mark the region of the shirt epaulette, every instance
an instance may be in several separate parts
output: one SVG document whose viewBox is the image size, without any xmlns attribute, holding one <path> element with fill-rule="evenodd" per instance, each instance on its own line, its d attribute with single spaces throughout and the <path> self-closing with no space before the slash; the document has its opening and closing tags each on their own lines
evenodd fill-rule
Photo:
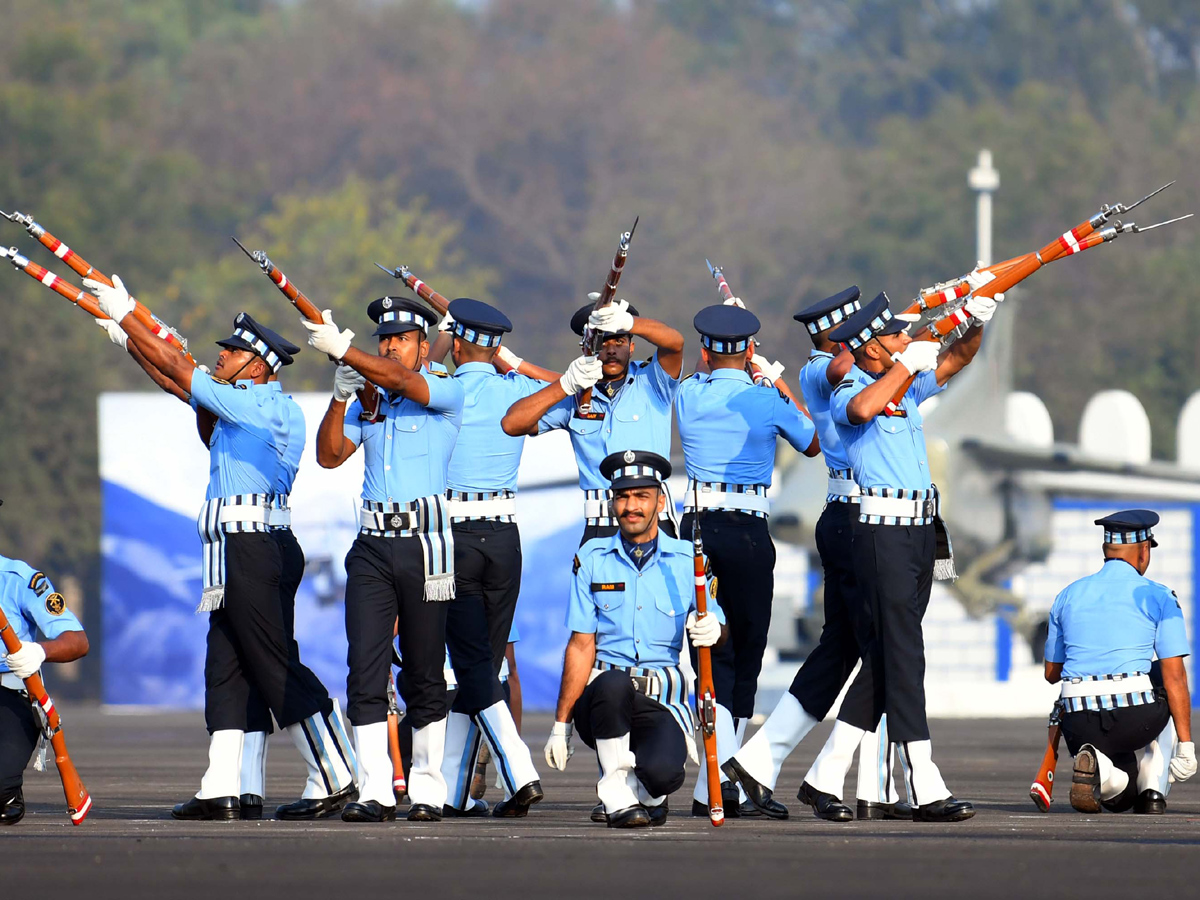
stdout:
<svg viewBox="0 0 1200 900">
<path fill-rule="evenodd" d="M 844 378 L 834 389 L 834 393 L 845 388 L 855 386 L 855 380 L 851 378 Z"/>
</svg>

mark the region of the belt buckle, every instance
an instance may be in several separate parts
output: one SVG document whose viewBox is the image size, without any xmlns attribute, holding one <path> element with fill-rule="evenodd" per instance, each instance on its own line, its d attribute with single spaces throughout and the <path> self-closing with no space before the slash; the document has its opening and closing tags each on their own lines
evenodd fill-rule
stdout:
<svg viewBox="0 0 1200 900">
<path fill-rule="evenodd" d="M 410 518 L 410 512 L 400 512 L 384 513 L 387 527 L 385 530 L 399 531 L 411 529 Z"/>
<path fill-rule="evenodd" d="M 931 498 L 923 501 L 922 508 L 923 512 L 922 515 L 926 518 L 932 518 L 936 516 L 935 501 Z"/>
</svg>

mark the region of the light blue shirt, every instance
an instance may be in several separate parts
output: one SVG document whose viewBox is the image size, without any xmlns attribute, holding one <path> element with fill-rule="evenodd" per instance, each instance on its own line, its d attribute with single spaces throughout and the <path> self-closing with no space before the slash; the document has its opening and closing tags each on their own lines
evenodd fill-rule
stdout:
<svg viewBox="0 0 1200 900">
<path fill-rule="evenodd" d="M 800 371 L 798 379 L 801 392 L 817 430 L 821 448 L 827 467 L 842 470 L 851 468 L 830 412 L 830 401 L 835 386 L 828 382 L 827 371 L 834 358 L 833 354 L 813 349 L 809 359 Z"/>
<path fill-rule="evenodd" d="M 221 383 L 198 369 L 192 376 L 190 404 L 194 409 L 203 408 L 217 417 L 210 441 L 210 478 L 205 499 L 212 499 L 242 494 L 290 494 L 305 444 L 306 437 L 304 417 L 299 405 L 288 395 L 284 394 L 278 381 L 259 385 L 245 379 L 233 384 Z"/>
<path fill-rule="evenodd" d="M 580 475 L 580 488 L 586 490 L 607 490 L 611 483 L 600 475 L 599 465 L 611 453 L 628 450 L 645 450 L 670 458 L 672 402 L 680 383 L 661 367 L 657 350 L 652 358 L 644 362 L 631 361 L 625 381 L 611 402 L 598 387 L 592 393 L 593 411 L 605 413 L 604 419 L 592 420 L 575 418 L 576 397 L 566 397 L 543 415 L 538 424 L 538 434 L 557 429 L 569 429 Z"/>
<path fill-rule="evenodd" d="M 1073 582 L 1058 594 L 1051 608 L 1044 658 L 1050 662 L 1063 663 L 1063 678 L 1149 672 L 1153 654 L 1162 659 L 1187 656 L 1190 652 L 1181 608 L 1173 592 L 1165 586 L 1138 574 L 1135 568 L 1123 560 L 1106 560 L 1099 572 Z"/>
<path fill-rule="evenodd" d="M 46 639 L 51 640 L 69 631 L 83 631 L 83 627 L 73 613 L 67 609 L 61 594 L 57 593 L 45 575 L 21 561 L 0 556 L 0 605 L 12 629 L 22 643 L 36 640 L 36 632 L 40 631 Z M 0 655 L 0 672 L 10 671 Z M 0 654 L 6 651 L 0 643 Z"/>
<path fill-rule="evenodd" d="M 905 395 L 900 408 L 904 415 L 887 416 L 882 413 L 860 425 L 852 425 L 847 416 L 847 407 L 851 399 L 884 374 L 867 373 L 855 365 L 835 388 L 830 403 L 830 412 L 855 480 L 863 489 L 888 487 L 927 491 L 932 485 L 927 456 L 922 417 L 917 405 L 944 390 L 944 386 L 938 385 L 935 372 L 931 371 L 919 374 Z"/>
<path fill-rule="evenodd" d="M 423 369 L 419 372 L 428 384 L 430 398 L 427 407 L 397 394 L 384 391 L 381 402 L 382 419 L 372 424 L 361 421 L 362 405 L 357 399 L 348 409 L 344 421 L 344 436 L 358 446 L 364 447 L 365 468 L 362 498 L 369 501 L 403 503 L 435 494 L 444 494 L 447 486 L 447 471 L 461 423 L 464 400 L 463 385 L 455 379 L 436 375 Z"/>
<path fill-rule="evenodd" d="M 447 481 L 449 489 L 468 492 L 515 491 L 525 436 L 509 436 L 504 433 L 500 424 L 504 415 L 513 404 L 545 387 L 547 383 L 510 371 L 501 375 L 491 363 L 469 362 L 457 368 L 453 378 L 463 386 L 464 396 L 461 425 L 450 461 Z"/>
<path fill-rule="evenodd" d="M 775 388 L 755 384 L 743 369 L 722 368 L 709 374 L 695 373 L 681 385 L 676 398 L 675 406 L 687 474 L 697 481 L 771 485 L 777 438 L 782 437 L 801 452 L 809 447 L 816 432 L 813 422 Z"/>
<path fill-rule="evenodd" d="M 579 550 L 566 619 L 567 630 L 596 635 L 596 660 L 619 666 L 661 668 L 679 665 L 687 614 L 695 608 L 693 545 L 659 532 L 657 553 L 639 571 L 623 550 L 620 534 L 589 540 Z M 707 607 L 723 625 L 726 618 L 715 597 L 709 596 Z"/>
</svg>

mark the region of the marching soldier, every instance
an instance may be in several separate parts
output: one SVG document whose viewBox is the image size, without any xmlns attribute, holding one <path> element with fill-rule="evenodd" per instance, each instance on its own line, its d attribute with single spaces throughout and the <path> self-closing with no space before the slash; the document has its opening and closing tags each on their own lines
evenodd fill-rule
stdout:
<svg viewBox="0 0 1200 900">
<path fill-rule="evenodd" d="M 15 825 L 24 817 L 23 772 L 34 755 L 43 731 L 40 719 L 26 690 L 23 680 L 38 672 L 45 662 L 67 663 L 88 654 L 89 642 L 81 624 L 45 575 L 22 561 L 0 556 L 0 607 L 22 646 L 16 653 L 4 653 L 0 644 L 0 825 Z M 40 643 L 34 639 L 38 630 L 45 637 Z"/>
<path fill-rule="evenodd" d="M 675 403 L 688 478 L 683 529 L 687 533 L 690 515 L 700 515 L 711 569 L 721 587 L 721 603 L 729 620 L 730 640 L 712 654 L 717 703 L 718 758 L 722 763 L 735 753 L 753 708 L 770 619 L 775 551 L 767 526 L 768 504 L 766 494 L 772 479 L 777 439 L 782 438 L 808 457 L 821 452 L 813 422 L 776 388 L 755 385 L 746 371 L 753 336 L 761 327 L 756 315 L 737 305 L 714 305 L 697 313 L 693 323 L 701 338 L 702 358 L 710 374 L 695 373 L 681 385 Z M 708 816 L 706 775 L 703 760 L 693 796 L 693 814 Z M 726 815 L 737 814 L 738 803 L 725 801 Z"/>
<path fill-rule="evenodd" d="M 446 811 L 453 816 L 485 815 L 488 803 L 470 798 L 470 788 L 482 732 L 504 782 L 505 799 L 492 810 L 495 817 L 525 817 L 530 806 L 544 796 L 527 746 L 521 739 L 499 678 L 520 588 L 522 558 L 520 536 L 515 518 L 518 469 L 525 438 L 504 435 L 499 421 L 513 403 L 542 389 L 546 383 L 518 373 L 525 361 L 507 353 L 508 373 L 501 375 L 493 363 L 504 334 L 513 329 L 505 314 L 480 301 L 460 297 L 450 303 L 454 380 L 462 384 L 465 397 L 461 428 L 449 463 L 447 495 L 454 539 L 456 591 L 447 626 L 447 642 L 459 689 L 449 714 L 443 772 L 450 793 Z"/>
<path fill-rule="evenodd" d="M 814 348 L 798 379 L 807 409 L 816 427 L 828 472 L 827 503 L 815 527 L 815 538 L 824 573 L 824 625 L 819 642 L 800 667 L 790 687 L 761 728 L 723 767 L 730 778 L 740 783 L 748 798 L 761 813 L 773 818 L 787 818 L 788 808 L 771 797 L 783 762 L 816 723 L 824 719 L 860 659 L 859 645 L 870 640 L 870 622 L 853 620 L 860 607 L 852 601 L 856 580 L 851 555 L 851 522 L 857 516 L 859 491 L 828 408 L 833 390 L 853 365 L 853 355 L 829 340 L 829 332 L 860 309 L 860 290 L 856 285 L 806 308 L 792 318 L 806 326 Z M 864 735 L 859 749 L 858 818 L 911 818 L 911 809 L 896 798 L 891 751 L 883 716 L 879 731 Z M 855 813 L 839 802 L 815 810 L 818 817 L 847 822 Z M 872 688 L 864 682 L 854 690 Z M 863 637 L 856 637 L 856 625 Z"/>
<path fill-rule="evenodd" d="M 241 770 L 246 733 L 271 732 L 271 716 L 287 732 L 306 763 L 309 776 L 300 800 L 277 808 L 280 819 L 315 819 L 333 814 L 355 795 L 355 760 L 338 706 L 312 671 L 302 664 L 293 632 L 295 594 L 303 575 L 304 555 L 291 529 L 287 501 L 304 447 L 304 420 L 300 408 L 273 379 L 300 349 L 240 312 L 230 337 L 218 342 L 221 349 L 213 375 L 196 368 L 131 315 L 134 303 L 116 276 L 112 287 L 90 280 L 84 281 L 113 323 L 105 327 L 116 341 L 118 329 L 127 335 L 127 349 L 157 384 L 194 407 L 201 437 L 211 449 L 210 480 L 198 523 L 204 550 L 202 611 L 210 613 L 205 672 L 205 715 L 210 736 L 209 767 L 194 798 L 173 808 L 172 816 L 182 819 L 261 818 L 261 802 L 241 810 Z"/>
<path fill-rule="evenodd" d="M 396 812 L 387 734 L 387 685 L 396 621 L 404 664 L 403 695 L 414 733 L 409 781 L 409 821 L 441 821 L 448 791 L 442 772 L 448 708 L 444 667 L 449 602 L 455 598 L 454 543 L 446 494 L 448 464 L 461 425 L 464 396 L 461 382 L 424 368 L 429 349 L 426 332 L 437 323 L 437 316 L 417 301 L 386 296 L 370 303 L 367 315 L 377 324 L 378 356 L 351 347 L 353 331 L 340 331 L 326 310 L 323 323 L 303 322 L 312 347 L 343 363 L 336 370 L 333 398 L 318 431 L 317 460 L 326 469 L 343 465 L 361 444 L 366 458 L 359 534 L 346 558 L 346 620 L 348 644 L 348 715 L 353 725 L 363 781 L 359 801 L 348 805 L 341 818 L 349 823 L 394 821 Z M 360 400 L 346 405 L 367 380 L 383 391 L 378 418 L 366 418 Z"/>
<path fill-rule="evenodd" d="M 573 361 L 562 378 L 512 406 L 501 422 L 506 435 L 540 434 L 553 429 L 569 429 L 580 475 L 580 487 L 585 491 L 585 528 L 580 545 L 593 538 L 614 535 L 619 527 L 611 510 L 609 487 L 599 471 L 600 462 L 613 452 L 642 448 L 669 458 L 671 441 L 671 409 L 682 371 L 684 339 L 678 331 L 658 321 L 640 316 L 624 299 L 597 310 L 590 304 L 578 309 L 571 320 L 572 331 L 582 336 L 585 325 L 605 334 L 598 357 L 581 357 Z M 644 362 L 630 361 L 635 349 L 635 337 L 642 337 L 657 348 L 653 356 Z M 576 394 L 594 386 L 590 415 L 579 416 Z M 672 535 L 678 533 L 674 520 L 674 505 L 668 494 L 662 515 L 663 525 Z"/>
<path fill-rule="evenodd" d="M 724 616 L 714 597 L 705 616 L 696 616 L 692 545 L 663 533 L 658 520 L 667 496 L 662 486 L 672 469 L 668 461 L 656 453 L 629 450 L 606 457 L 599 468 L 610 481 L 619 534 L 590 540 L 579 550 L 565 624 L 572 633 L 566 650 L 555 723 L 544 751 L 548 764 L 562 771 L 573 752 L 571 741 L 575 728 L 586 745 L 595 749 L 601 770 L 597 788 L 608 827 L 625 828 L 663 825 L 668 815 L 667 796 L 683 785 L 694 726 L 687 687 L 679 665 L 685 630 L 694 647 L 712 647 L 722 640 Z"/>
<path fill-rule="evenodd" d="M 1172 590 L 1145 577 L 1156 541 L 1151 530 L 1160 517 L 1151 510 L 1127 510 L 1094 521 L 1104 529 L 1103 566 L 1098 572 L 1070 584 L 1057 596 L 1051 609 L 1045 652 L 1045 678 L 1052 684 L 1061 682 L 1062 732 L 1075 759 L 1070 804 L 1081 813 L 1133 810 L 1141 814 L 1164 814 L 1171 782 L 1188 780 L 1198 769 L 1190 726 L 1191 705 L 1184 659 L 1190 653 L 1182 611 Z"/>
<path fill-rule="evenodd" d="M 922 619 L 928 603 L 936 561 L 952 570 L 948 540 L 937 514 L 937 490 L 931 481 L 918 404 L 943 390 L 946 383 L 975 357 L 983 330 L 1001 298 L 971 297 L 965 307 L 974 320 L 964 336 L 944 352 L 936 341 L 913 341 L 903 330 L 905 323 L 891 314 L 886 294 L 881 294 L 829 334 L 830 341 L 844 344 L 853 353 L 855 364 L 833 392 L 829 408 L 861 495 L 857 519 L 852 524 L 852 557 L 858 580 L 852 601 L 860 610 L 851 618 L 873 622 L 873 638 L 861 648 L 863 684 L 873 689 L 849 692 L 839 713 L 838 739 L 827 744 L 805 777 L 801 797 L 816 809 L 839 803 L 845 775 L 865 734 L 874 730 L 886 712 L 890 740 L 896 743 L 909 780 L 907 792 L 915 821 L 959 821 L 975 814 L 970 803 L 953 798 L 933 760 L 925 709 Z M 916 376 L 894 416 L 883 416 L 887 403 L 911 376 Z"/>
</svg>

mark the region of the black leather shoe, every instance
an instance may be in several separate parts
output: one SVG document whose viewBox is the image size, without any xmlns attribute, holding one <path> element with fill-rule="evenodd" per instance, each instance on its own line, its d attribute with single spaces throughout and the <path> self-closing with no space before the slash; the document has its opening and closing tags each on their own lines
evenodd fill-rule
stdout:
<svg viewBox="0 0 1200 900">
<path fill-rule="evenodd" d="M 239 819 L 240 813 L 240 806 L 238 797 L 226 797 L 203 799 L 193 797 L 184 803 L 176 805 L 172 811 L 172 817 L 179 820 L 224 821 Z"/>
<path fill-rule="evenodd" d="M 650 821 L 651 827 L 658 827 L 666 824 L 669 812 L 668 807 L 668 803 L 665 798 L 663 803 L 657 806 L 646 807 Z"/>
<path fill-rule="evenodd" d="M 858 820 L 902 820 L 911 821 L 913 817 L 913 807 L 905 801 L 898 801 L 894 803 L 883 803 L 867 801 L 861 799 L 857 800 L 856 816 Z"/>
<path fill-rule="evenodd" d="M 363 802 L 352 801 L 346 804 L 341 814 L 342 821 L 352 823 L 378 823 L 396 820 L 396 806 L 384 806 L 374 799 Z"/>
<path fill-rule="evenodd" d="M 591 810 L 590 819 L 593 823 L 604 824 L 607 822 L 607 817 L 604 808 L 603 803 L 599 803 Z"/>
<path fill-rule="evenodd" d="M 1100 813 L 1102 809 L 1100 802 L 1100 779 L 1095 748 L 1089 744 L 1083 744 L 1074 759 L 1072 782 L 1070 793 L 1070 805 L 1078 811 L 1091 814 Z"/>
<path fill-rule="evenodd" d="M 797 798 L 812 807 L 816 817 L 830 821 L 841 822 L 851 821 L 854 817 L 853 811 L 834 795 L 818 791 L 805 781 L 798 792 Z"/>
<path fill-rule="evenodd" d="M 418 803 L 411 806 L 407 815 L 407 821 L 428 822 L 438 822 L 442 820 L 440 812 L 431 805 Z"/>
<path fill-rule="evenodd" d="M 23 791 L 19 788 L 16 794 L 6 802 L 0 805 L 0 826 L 14 825 L 23 819 L 26 810 L 23 798 Z"/>
<path fill-rule="evenodd" d="M 608 828 L 627 828 L 650 827 L 652 818 L 646 808 L 640 805 L 636 805 L 605 816 Z"/>
<path fill-rule="evenodd" d="M 261 820 L 263 816 L 264 801 L 263 797 L 252 794 L 242 794 L 239 799 L 240 815 L 240 820 Z"/>
<path fill-rule="evenodd" d="M 1161 815 L 1165 813 L 1166 807 L 1165 797 L 1159 791 L 1148 789 L 1139 794 L 1134 803 L 1134 813 L 1141 814 Z"/>
<path fill-rule="evenodd" d="M 734 784 L 740 784 L 748 799 L 748 803 L 739 806 L 739 815 L 746 816 L 760 814 L 775 819 L 787 819 L 789 815 L 787 807 L 773 799 L 773 792 L 755 779 L 739 764 L 735 758 L 730 758 L 721 768 Z"/>
<path fill-rule="evenodd" d="M 955 798 L 951 796 L 946 799 L 914 807 L 912 811 L 912 821 L 917 822 L 954 822 L 969 819 L 975 815 L 975 810 L 970 802 Z"/>
<path fill-rule="evenodd" d="M 490 808 L 487 802 L 482 800 L 478 800 L 473 802 L 470 806 L 465 809 L 461 809 L 448 805 L 444 806 L 442 812 L 443 818 L 475 818 L 488 816 Z"/>
<path fill-rule="evenodd" d="M 276 818 L 282 820 L 314 820 L 328 817 L 339 811 L 349 802 L 358 800 L 358 787 L 353 784 L 325 798 L 302 799 L 276 808 Z"/>
<path fill-rule="evenodd" d="M 510 798 L 502 801 L 496 805 L 492 812 L 493 816 L 497 818 L 520 818 L 528 816 L 529 807 L 543 799 L 544 795 L 540 782 L 536 780 L 525 785 Z"/>
</svg>

